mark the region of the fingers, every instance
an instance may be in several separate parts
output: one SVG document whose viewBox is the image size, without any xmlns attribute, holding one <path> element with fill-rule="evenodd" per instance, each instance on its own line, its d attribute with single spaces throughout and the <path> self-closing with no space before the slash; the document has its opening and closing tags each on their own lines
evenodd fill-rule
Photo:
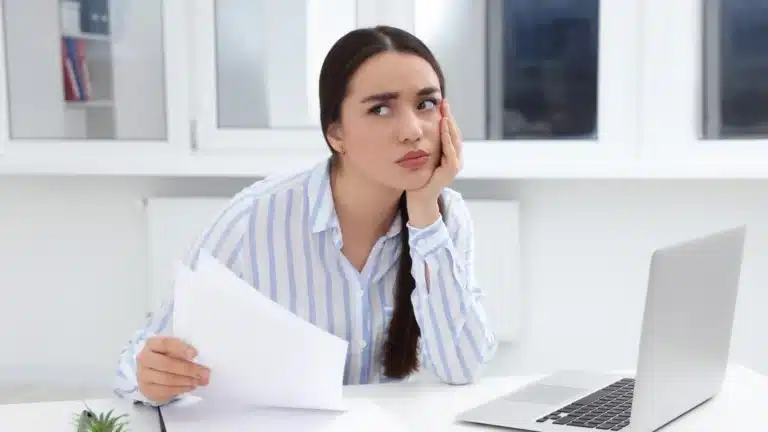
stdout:
<svg viewBox="0 0 768 432">
<path fill-rule="evenodd" d="M 154 336 L 147 341 L 146 346 L 153 352 L 166 355 L 180 359 L 192 360 L 196 357 L 197 353 L 193 347 L 174 337 L 166 336 Z"/>
<path fill-rule="evenodd" d="M 449 117 L 443 119 L 441 138 L 442 150 L 443 156 L 441 160 L 441 165 L 449 169 L 451 177 L 453 176 L 459 171 L 459 160 L 456 151 L 456 147 L 453 142 L 453 139 L 450 133 L 450 129 L 449 124 L 451 121 Z"/>
<path fill-rule="evenodd" d="M 138 367 L 137 376 L 140 391 L 148 398 L 157 402 L 163 402 L 201 386 L 209 385 L 210 371 L 204 366 L 195 363 L 187 359 L 195 357 L 194 349 L 177 339 L 166 337 L 152 337 L 136 358 Z"/>
<path fill-rule="evenodd" d="M 449 128 L 450 118 L 445 116 L 442 120 L 441 129 L 441 140 L 442 152 L 444 156 L 450 159 L 455 156 L 455 149 L 450 132 L 450 126 Z"/>
<path fill-rule="evenodd" d="M 443 124 L 441 125 L 442 131 L 441 131 L 443 147 L 443 152 L 454 164 L 458 169 L 460 167 L 462 146 L 462 137 L 450 110 L 449 103 L 444 99 L 441 104 L 441 111 Z M 448 143 L 450 148 L 445 148 Z"/>
<path fill-rule="evenodd" d="M 198 381 L 196 378 L 174 374 L 145 367 L 139 371 L 139 379 L 142 384 L 151 385 L 157 385 L 174 388 L 194 388 L 198 385 Z"/>
<path fill-rule="evenodd" d="M 442 105 L 443 117 L 450 119 L 449 126 L 449 130 L 452 142 L 456 145 L 460 143 L 462 139 L 460 132 L 450 109 L 450 104 L 444 100 Z"/>
<path fill-rule="evenodd" d="M 177 359 L 166 355 L 157 353 L 150 351 L 143 351 L 137 360 L 142 368 L 149 369 L 164 373 L 168 373 L 184 377 L 194 382 L 207 380 L 210 372 L 205 367 L 189 361 Z"/>
<path fill-rule="evenodd" d="M 457 160 L 459 162 L 461 161 L 463 140 L 459 129 L 455 120 L 452 115 L 450 109 L 450 105 L 446 102 L 444 105 L 444 109 L 446 113 L 446 117 L 450 120 L 448 125 L 451 141 L 453 144 Z"/>
</svg>

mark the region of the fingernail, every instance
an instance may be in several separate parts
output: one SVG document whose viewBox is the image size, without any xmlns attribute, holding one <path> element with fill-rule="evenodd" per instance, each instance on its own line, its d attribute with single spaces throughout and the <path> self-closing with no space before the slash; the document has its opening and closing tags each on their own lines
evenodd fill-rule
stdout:
<svg viewBox="0 0 768 432">
<path fill-rule="evenodd" d="M 192 359 L 196 356 L 196 352 L 195 349 L 191 348 L 189 348 L 186 353 L 187 358 L 191 360 Z"/>
</svg>

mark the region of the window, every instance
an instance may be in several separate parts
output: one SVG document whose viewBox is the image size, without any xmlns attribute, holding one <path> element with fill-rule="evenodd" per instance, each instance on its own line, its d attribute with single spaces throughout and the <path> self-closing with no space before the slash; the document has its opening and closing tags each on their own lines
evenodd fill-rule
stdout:
<svg viewBox="0 0 768 432">
<path fill-rule="evenodd" d="M 269 0 L 194 0 L 194 25 L 196 36 L 195 63 L 197 111 L 196 128 L 199 149 L 261 151 L 260 161 L 266 160 L 265 152 L 279 157 L 286 152 L 292 157 L 310 162 L 326 156 L 328 151 L 319 128 L 318 78 L 322 63 L 328 51 L 336 40 L 356 27 L 356 0 L 334 0 L 334 7 L 329 9 L 327 0 L 295 0 L 278 2 Z"/>
<path fill-rule="evenodd" d="M 490 137 L 498 139 L 594 139 L 597 133 L 598 91 L 599 0 L 516 0 L 502 2 L 502 33 L 500 74 L 499 87 L 490 89 L 491 93 L 499 92 L 502 107 L 499 122 L 491 126 Z M 498 100 L 491 96 L 490 101 Z"/>
<path fill-rule="evenodd" d="M 768 35 L 768 6 L 756 0 L 692 0 L 677 2 L 649 0 L 643 2 L 641 54 L 640 128 L 642 157 L 654 162 L 675 163 L 705 162 L 710 166 L 740 166 L 764 161 L 768 154 L 765 138 L 768 134 L 768 48 L 762 42 Z"/>
<path fill-rule="evenodd" d="M 317 81 L 324 56 L 336 40 L 356 27 L 354 1 L 337 1 L 337 7 L 329 8 L 324 0 L 309 0 L 277 2 L 269 0 L 229 0 L 215 2 L 215 30 L 216 108 L 217 127 L 223 129 L 300 129 L 319 127 L 319 113 Z"/>
<path fill-rule="evenodd" d="M 586 0 L 414 0 L 414 31 L 434 52 L 445 74 L 448 98 L 464 138 L 472 143 L 466 147 L 467 172 L 505 176 L 510 163 L 526 166 L 540 163 L 559 162 L 625 160 L 636 154 L 640 116 L 640 27 L 643 3 L 638 0 L 614 1 Z"/>
<path fill-rule="evenodd" d="M 633 63 L 621 61 L 638 53 L 631 47 L 623 47 L 618 55 L 613 54 L 615 35 L 604 33 L 599 23 L 606 18 L 612 22 L 606 28 L 626 31 L 630 41 L 635 37 L 632 33 L 636 10 L 624 4 L 609 3 L 601 8 L 600 0 L 490 0 L 479 2 L 460 0 L 414 0 L 414 31 L 434 52 L 446 76 L 447 94 L 464 137 L 473 140 L 561 140 L 565 139 L 596 140 L 597 136 L 599 87 L 598 69 L 607 67 L 609 71 L 618 71 Z M 616 62 L 600 64 L 599 55 L 612 55 Z M 631 76 L 622 72 L 626 85 L 635 85 Z M 618 87 L 609 83 L 617 74 L 604 77 L 612 90 Z M 610 106 L 615 102 L 611 93 L 606 93 Z"/>
<path fill-rule="evenodd" d="M 703 4 L 703 23 L 704 41 L 702 53 L 703 65 L 703 74 L 702 135 L 707 139 L 768 138 L 768 42 L 768 3 L 754 0 L 721 0 L 707 1 L 701 0 Z"/>
<path fill-rule="evenodd" d="M 132 140 L 165 140 L 167 136 L 167 111 L 163 30 L 163 1 L 60 0 L 55 2 L 44 0 L 5 0 L 3 4 L 4 45 L 7 76 L 9 132 L 11 139 Z"/>
</svg>

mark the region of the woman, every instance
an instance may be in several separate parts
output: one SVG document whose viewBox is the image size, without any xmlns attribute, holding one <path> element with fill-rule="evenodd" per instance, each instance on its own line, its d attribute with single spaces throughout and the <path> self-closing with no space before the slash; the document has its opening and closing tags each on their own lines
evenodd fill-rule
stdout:
<svg viewBox="0 0 768 432">
<path fill-rule="evenodd" d="M 444 96 L 444 79 L 439 66 L 429 49 L 413 35 L 392 26 L 353 30 L 338 41 L 327 54 L 320 75 L 321 126 L 332 156 L 314 168 L 292 176 L 267 178 L 240 192 L 205 232 L 190 254 L 189 265 L 193 268 L 200 250 L 205 249 L 254 287 L 299 316 L 350 342 L 344 381 L 347 385 L 405 378 L 422 365 L 447 383 L 471 383 L 498 346 L 479 300 L 482 294 L 473 277 L 473 232 L 469 211 L 459 194 L 446 188 L 460 169 L 461 139 Z M 195 363 L 196 349 L 165 334 L 174 303 L 168 302 L 126 348 L 120 358 L 118 394 L 151 404 L 162 404 L 215 378 L 216 372 Z"/>
</svg>

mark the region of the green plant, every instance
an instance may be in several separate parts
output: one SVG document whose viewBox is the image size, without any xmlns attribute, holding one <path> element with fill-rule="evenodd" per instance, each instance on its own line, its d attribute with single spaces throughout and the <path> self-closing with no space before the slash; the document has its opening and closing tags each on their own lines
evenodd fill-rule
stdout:
<svg viewBox="0 0 768 432">
<path fill-rule="evenodd" d="M 86 405 L 86 409 L 75 415 L 76 432 L 127 432 L 128 423 L 126 414 L 115 415 L 113 410 L 103 413 L 97 414 Z"/>
</svg>

